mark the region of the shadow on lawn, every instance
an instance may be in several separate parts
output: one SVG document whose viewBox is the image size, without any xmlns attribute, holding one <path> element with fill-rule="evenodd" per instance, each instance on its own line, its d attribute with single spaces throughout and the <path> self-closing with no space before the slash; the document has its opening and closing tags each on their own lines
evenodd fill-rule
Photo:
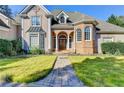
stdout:
<svg viewBox="0 0 124 93">
<path fill-rule="evenodd" d="M 105 62 L 108 66 L 110 63 L 111 66 L 115 64 L 123 64 L 124 66 L 124 59 L 118 59 L 114 57 L 107 57 L 103 58 L 99 57 L 97 57 L 93 59 L 87 58 L 81 62 L 81 64 L 86 63 L 101 63 L 105 64 Z"/>
<path fill-rule="evenodd" d="M 89 58 L 87 58 L 81 62 L 77 63 L 78 62 L 74 63 L 73 62 L 73 66 L 76 71 L 77 76 L 87 85 L 90 86 L 100 86 L 98 87 L 103 86 L 124 86 L 124 77 L 123 79 L 124 73 L 124 59 L 118 59 L 114 57 L 107 57 L 103 58 L 99 57 L 97 57 L 93 59 Z M 120 77 L 120 81 L 119 79 Z"/>
<path fill-rule="evenodd" d="M 30 57 L 21 57 L 16 59 L 16 57 L 12 57 L 14 58 L 6 58 L 0 59 L 0 66 L 5 66 L 9 64 L 12 64 L 16 62 L 25 60 L 26 59 Z"/>
<path fill-rule="evenodd" d="M 18 66 L 13 66 L 9 67 L 4 67 L 0 68 L 0 71 L 2 71 L 15 68 L 20 67 Z"/>
</svg>

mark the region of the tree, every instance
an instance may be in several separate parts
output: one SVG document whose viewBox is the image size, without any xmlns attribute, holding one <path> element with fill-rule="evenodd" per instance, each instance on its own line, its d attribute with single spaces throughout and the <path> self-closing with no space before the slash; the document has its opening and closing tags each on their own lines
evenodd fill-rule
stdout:
<svg viewBox="0 0 124 93">
<path fill-rule="evenodd" d="M 118 17 L 112 14 L 108 19 L 107 22 L 111 23 L 112 24 L 118 25 L 119 26 L 124 27 L 124 22 Z"/>
<path fill-rule="evenodd" d="M 12 17 L 12 12 L 8 5 L 0 5 L 0 12 L 4 14 L 9 17 Z"/>
</svg>

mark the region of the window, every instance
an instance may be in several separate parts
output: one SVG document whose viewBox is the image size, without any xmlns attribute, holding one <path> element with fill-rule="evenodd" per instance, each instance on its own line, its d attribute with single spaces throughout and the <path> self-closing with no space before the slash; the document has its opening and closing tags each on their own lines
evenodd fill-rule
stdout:
<svg viewBox="0 0 124 93">
<path fill-rule="evenodd" d="M 40 24 L 40 17 L 38 16 L 33 16 L 31 20 L 32 22 L 32 26 L 39 26 Z"/>
<path fill-rule="evenodd" d="M 30 47 L 33 48 L 38 47 L 38 34 L 31 34 L 30 37 Z"/>
<path fill-rule="evenodd" d="M 53 37 L 53 43 L 54 41 L 53 48 L 56 48 L 56 37 Z"/>
<path fill-rule="evenodd" d="M 45 41 L 44 37 L 45 39 L 44 34 L 41 34 L 40 36 L 40 40 L 41 44 L 40 42 L 41 49 L 44 49 L 44 42 L 45 44 L 44 40 Z"/>
<path fill-rule="evenodd" d="M 65 20 L 64 16 L 61 16 L 60 19 L 60 23 L 65 23 Z"/>
<path fill-rule="evenodd" d="M 72 48 L 72 37 L 69 37 L 69 48 Z"/>
<path fill-rule="evenodd" d="M 103 37 L 103 42 L 113 42 L 113 38 L 111 37 Z"/>
<path fill-rule="evenodd" d="M 90 27 L 86 27 L 84 31 L 85 39 L 86 40 L 90 40 L 91 38 L 91 28 Z"/>
<path fill-rule="evenodd" d="M 82 39 L 82 33 L 81 29 L 77 29 L 76 33 L 77 31 L 77 35 L 76 38 L 77 36 L 77 41 L 81 41 Z"/>
</svg>

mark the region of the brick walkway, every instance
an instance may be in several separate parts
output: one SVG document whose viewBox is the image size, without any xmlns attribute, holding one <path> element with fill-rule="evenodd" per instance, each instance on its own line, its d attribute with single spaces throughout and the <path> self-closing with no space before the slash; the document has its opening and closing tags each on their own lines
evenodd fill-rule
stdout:
<svg viewBox="0 0 124 93">
<path fill-rule="evenodd" d="M 71 64 L 67 57 L 65 56 L 59 56 L 55 64 L 53 71 L 45 78 L 36 82 L 31 83 L 27 84 L 18 84 L 16 85 L 15 83 L 15 85 L 11 83 L 6 85 L 3 86 L 7 86 L 11 87 L 9 86 L 20 87 L 82 87 L 84 86 L 82 82 L 77 78 L 75 74 Z"/>
<path fill-rule="evenodd" d="M 56 62 L 53 70 L 47 77 L 42 80 L 32 83 L 31 83 L 27 86 L 34 86 L 38 87 L 36 86 L 47 87 L 82 87 L 83 85 L 83 83 L 76 77 L 71 64 L 69 60 L 68 60 L 66 56 L 59 56 Z"/>
</svg>

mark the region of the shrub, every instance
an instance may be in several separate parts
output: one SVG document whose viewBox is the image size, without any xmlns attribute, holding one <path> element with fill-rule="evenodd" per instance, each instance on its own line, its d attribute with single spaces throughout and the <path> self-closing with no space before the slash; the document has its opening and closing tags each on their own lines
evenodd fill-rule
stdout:
<svg viewBox="0 0 124 93">
<path fill-rule="evenodd" d="M 4 57 L 5 55 L 4 54 L 0 52 L 0 58 Z"/>
<path fill-rule="evenodd" d="M 121 53 L 119 49 L 117 49 L 114 55 L 121 55 Z"/>
<path fill-rule="evenodd" d="M 45 53 L 44 50 L 42 50 L 38 48 L 31 48 L 29 52 L 31 54 L 44 54 Z"/>
<path fill-rule="evenodd" d="M 10 41 L 12 42 L 13 50 L 15 50 L 19 55 L 22 51 L 22 46 L 21 39 L 17 39 L 17 40 Z"/>
<path fill-rule="evenodd" d="M 105 54 L 114 54 L 112 55 L 117 54 L 115 55 L 120 54 L 124 54 L 124 43 L 120 42 L 106 42 L 101 44 L 102 52 Z"/>
<path fill-rule="evenodd" d="M 0 53 L 3 53 L 5 55 L 9 55 L 10 57 L 12 50 L 12 43 L 11 42 L 6 40 L 0 39 Z"/>
</svg>

